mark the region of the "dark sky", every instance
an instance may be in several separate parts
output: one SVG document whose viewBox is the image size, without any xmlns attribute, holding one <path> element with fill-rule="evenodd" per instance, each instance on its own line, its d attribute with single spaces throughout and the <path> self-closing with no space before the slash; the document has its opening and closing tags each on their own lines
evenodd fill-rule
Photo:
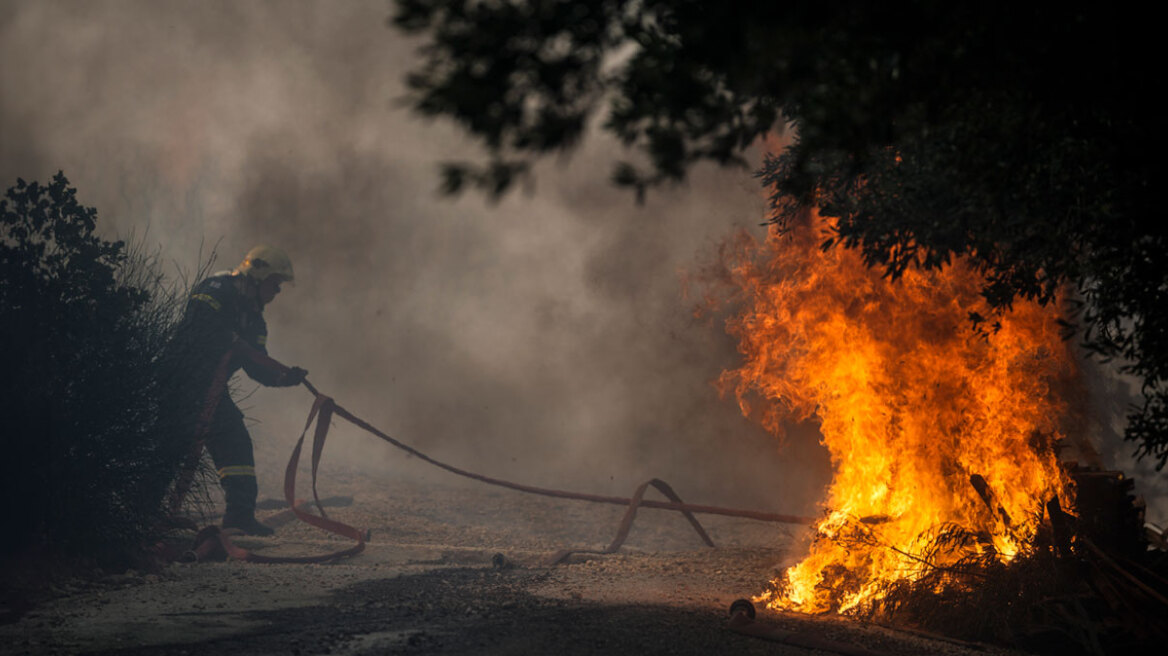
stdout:
<svg viewBox="0 0 1168 656">
<path fill-rule="evenodd" d="M 422 121 L 403 107 L 403 79 L 416 45 L 386 26 L 388 2 L 149 2 L 0 2 L 0 181 L 46 180 L 60 168 L 78 189 L 82 203 L 97 207 L 103 231 L 161 249 L 169 274 L 194 270 L 214 246 L 217 270 L 231 268 L 249 247 L 266 241 L 289 251 L 298 279 L 268 308 L 269 348 L 275 358 L 310 369 L 310 379 L 342 404 L 398 437 L 452 463 L 537 484 L 564 484 L 589 492 L 625 494 L 648 477 L 664 477 L 688 500 L 807 513 L 827 480 L 826 457 L 810 435 L 793 435 L 788 448 L 740 417 L 734 402 L 719 399 L 710 381 L 735 361 L 734 346 L 717 322 L 694 321 L 681 279 L 713 258 L 719 243 L 741 228 L 761 236 L 766 204 L 752 172 L 699 169 L 686 186 L 653 193 L 643 207 L 607 182 L 616 146 L 596 136 L 571 156 L 540 167 L 534 188 L 493 205 L 478 196 L 449 200 L 438 196 L 437 162 L 477 156 L 476 146 L 450 125 Z M 310 404 L 304 390 L 258 390 L 245 401 L 262 461 L 282 460 Z M 352 429 L 337 429 L 327 456 L 399 476 L 424 468 Z M 276 495 L 276 479 L 261 480 L 265 492 Z"/>
</svg>

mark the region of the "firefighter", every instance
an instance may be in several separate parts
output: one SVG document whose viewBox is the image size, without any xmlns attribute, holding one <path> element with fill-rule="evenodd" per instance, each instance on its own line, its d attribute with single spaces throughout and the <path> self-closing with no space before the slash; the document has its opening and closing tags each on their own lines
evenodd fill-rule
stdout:
<svg viewBox="0 0 1168 656">
<path fill-rule="evenodd" d="M 297 367 L 288 368 L 268 358 L 250 358 L 240 353 L 250 349 L 266 355 L 267 330 L 262 311 L 280 291 L 281 284 L 294 281 L 292 264 L 286 253 L 278 248 L 260 245 L 248 252 L 240 265 L 233 270 L 214 274 L 196 285 L 191 294 L 177 337 L 185 349 L 185 359 L 194 369 L 194 389 L 201 389 L 202 398 L 207 399 L 211 386 L 222 385 L 222 391 L 209 425 L 202 436 L 216 468 L 226 501 L 222 526 L 248 535 L 269 536 L 275 530 L 259 522 L 254 515 L 258 490 L 252 441 L 244 424 L 243 415 L 232 400 L 220 368 L 228 351 L 236 353 L 227 360 L 227 378 L 242 367 L 249 377 L 266 386 L 296 386 L 304 380 L 307 370 Z"/>
</svg>

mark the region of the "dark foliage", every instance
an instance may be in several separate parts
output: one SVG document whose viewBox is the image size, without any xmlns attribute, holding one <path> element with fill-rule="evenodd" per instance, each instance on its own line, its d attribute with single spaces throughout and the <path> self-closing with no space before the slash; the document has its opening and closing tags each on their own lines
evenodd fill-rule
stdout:
<svg viewBox="0 0 1168 656">
<path fill-rule="evenodd" d="M 425 34 L 424 63 L 409 79 L 415 108 L 427 115 L 451 117 L 484 142 L 493 160 L 485 166 L 456 162 L 445 167 L 445 190 L 457 191 L 470 184 L 497 195 L 529 170 L 531 157 L 573 146 L 593 115 L 649 164 L 616 163 L 613 179 L 641 193 L 660 182 L 681 180 L 695 162 L 740 163 L 742 154 L 761 134 L 794 125 L 798 137 L 781 157 L 768 160 L 761 177 L 774 191 L 774 223 L 781 227 L 803 207 L 814 204 L 839 220 L 838 232 L 825 244 L 860 248 L 868 263 L 895 277 L 910 266 L 940 267 L 959 254 L 971 256 L 986 278 L 984 294 L 998 312 L 1020 297 L 1050 303 L 1068 286 L 1078 295 L 1066 314 L 1068 333 L 1078 329 L 1086 346 L 1104 358 L 1118 358 L 1145 383 L 1146 404 L 1131 413 L 1126 436 L 1162 467 L 1168 460 L 1168 239 L 1157 209 L 1165 125 L 1147 91 L 1160 76 L 1157 27 L 1126 9 L 1099 3 L 1061 3 L 1057 8 L 1013 3 L 720 3 L 701 0 L 534 0 L 492 3 L 463 0 L 399 0 L 393 22 L 407 32 Z"/>
<path fill-rule="evenodd" d="M 1153 551 L 1142 556 L 1143 565 L 1130 560 L 1121 566 L 1110 556 L 1087 545 L 1090 539 L 1079 535 L 1074 554 L 1058 555 L 1050 540 L 1049 524 L 1007 564 L 1000 561 L 994 553 L 974 550 L 979 537 L 951 524 L 919 538 L 920 551 L 907 556 L 928 566 L 920 579 L 898 581 L 884 586 L 877 601 L 857 610 L 863 617 L 926 629 L 957 638 L 1004 643 L 1042 654 L 1124 654 L 1152 650 L 1168 636 L 1158 621 L 1166 609 L 1162 595 L 1143 582 L 1132 584 L 1133 577 L 1153 583 L 1168 564 Z M 966 554 L 943 566 L 935 565 L 940 555 Z"/>
<path fill-rule="evenodd" d="M 96 235 L 96 210 L 80 205 L 63 174 L 58 173 L 48 185 L 18 181 L 0 201 L 0 358 L 3 389 L 0 393 L 0 449 L 0 496 L 4 505 L 4 529 L 0 534 L 0 558 L 7 565 L 32 561 L 82 561 L 110 568 L 134 565 L 159 525 L 165 493 L 189 448 L 188 411 L 181 407 L 176 364 L 164 362 L 164 351 L 179 309 L 178 297 L 164 286 L 155 258 L 120 241 L 107 241 Z"/>
</svg>

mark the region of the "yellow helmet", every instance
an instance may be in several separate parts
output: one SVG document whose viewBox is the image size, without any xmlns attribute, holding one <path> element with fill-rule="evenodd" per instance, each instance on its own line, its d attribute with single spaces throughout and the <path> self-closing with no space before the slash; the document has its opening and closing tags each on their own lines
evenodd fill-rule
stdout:
<svg viewBox="0 0 1168 656">
<path fill-rule="evenodd" d="M 280 276 L 285 282 L 292 282 L 294 278 L 292 265 L 289 256 L 282 250 L 273 246 L 261 245 L 253 248 L 248 252 L 240 265 L 235 269 L 234 273 L 246 275 L 259 283 L 273 276 Z"/>
</svg>

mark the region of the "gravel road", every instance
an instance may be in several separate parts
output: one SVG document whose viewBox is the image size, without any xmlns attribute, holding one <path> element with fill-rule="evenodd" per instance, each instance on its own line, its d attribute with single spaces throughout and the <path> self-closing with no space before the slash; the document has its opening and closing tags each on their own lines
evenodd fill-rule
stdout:
<svg viewBox="0 0 1168 656">
<path fill-rule="evenodd" d="M 730 602 L 759 592 L 778 567 L 798 552 L 799 528 L 706 515 L 700 518 L 718 547 L 708 549 L 679 514 L 643 508 L 620 554 L 571 556 L 563 565 L 547 566 L 548 555 L 565 548 L 600 549 L 613 539 L 623 508 L 543 498 L 479 485 L 374 480 L 356 471 L 325 470 L 330 493 L 354 500 L 329 514 L 373 532 L 365 553 L 339 562 L 313 565 L 263 565 L 240 562 L 174 563 L 155 575 L 129 571 L 92 583 L 65 586 L 18 621 L 0 627 L 0 653 L 11 654 L 581 654 L 783 654 L 848 653 L 848 649 L 887 654 L 1007 654 L 1005 650 L 960 645 L 842 619 L 759 613 L 758 622 L 834 641 L 841 649 L 817 651 L 743 635 L 725 628 Z M 239 545 L 267 553 L 297 555 L 332 551 L 347 544 L 301 522 L 281 524 L 274 538 L 238 538 Z M 279 511 L 272 509 L 259 514 L 271 518 Z"/>
</svg>

